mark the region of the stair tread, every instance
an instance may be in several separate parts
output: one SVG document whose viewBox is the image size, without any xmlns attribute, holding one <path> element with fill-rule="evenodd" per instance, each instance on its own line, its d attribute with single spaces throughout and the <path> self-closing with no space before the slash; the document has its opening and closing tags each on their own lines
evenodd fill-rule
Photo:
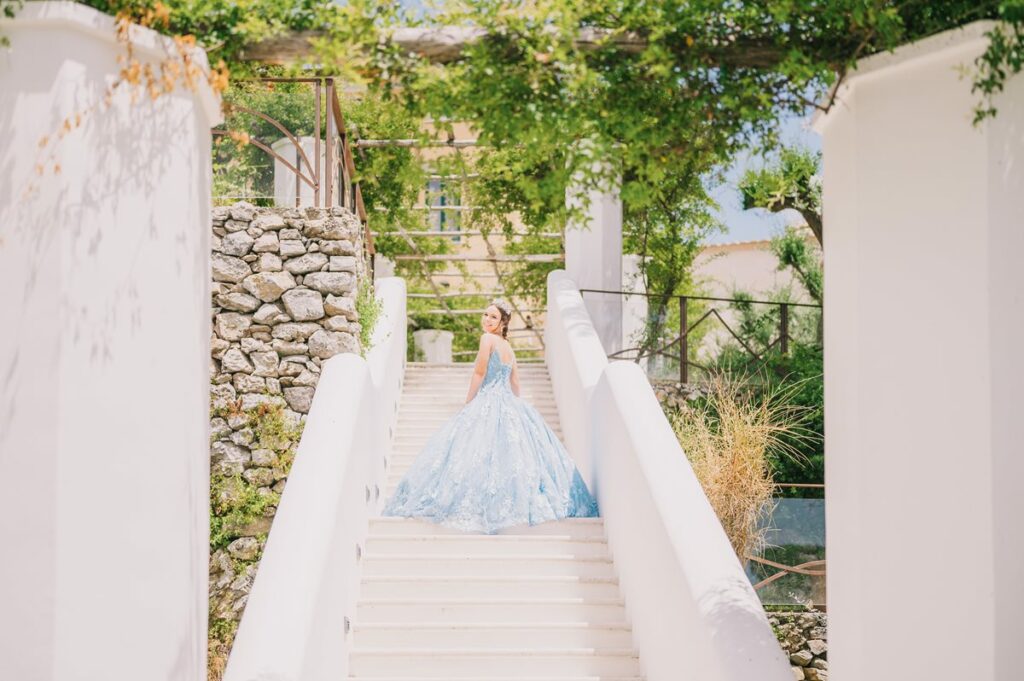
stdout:
<svg viewBox="0 0 1024 681">
<path fill-rule="evenodd" d="M 567 518 L 533 526 L 510 527 L 497 534 L 464 533 L 417 518 L 380 516 L 371 518 L 362 557 L 364 590 L 351 631 L 354 636 L 350 680 L 382 681 L 644 681 L 614 563 L 607 546 L 602 518 Z M 382 493 L 389 498 L 433 434 L 463 407 L 474 363 L 447 364 L 407 363 Z M 519 364 L 521 396 L 538 412 L 559 439 L 563 438 L 558 407 L 547 366 Z"/>
<path fill-rule="evenodd" d="M 411 560 L 421 560 L 425 559 L 436 560 L 501 560 L 505 561 L 512 560 L 554 560 L 600 562 L 611 562 L 610 556 L 606 555 L 592 556 L 588 555 L 582 556 L 571 554 L 471 554 L 467 553 L 453 554 L 382 554 L 368 551 L 363 554 L 364 559 Z"/>
<path fill-rule="evenodd" d="M 604 537 L 576 537 L 569 535 L 526 535 L 472 534 L 468 533 L 459 535 L 441 534 L 406 534 L 372 535 L 369 539 L 385 539 L 389 541 L 400 540 L 413 542 L 434 541 L 486 542 L 507 543 L 526 541 L 547 543 L 560 541 L 571 542 L 606 543 Z"/>
<path fill-rule="evenodd" d="M 505 581 L 518 583 L 536 581 L 604 583 L 619 583 L 616 577 L 603 577 L 564 575 L 543 575 L 520 577 L 498 576 L 470 576 L 452 575 L 448 576 L 424 575 L 414 575 L 406 576 L 368 576 L 363 578 L 364 581 L 390 582 L 411 581 L 432 581 L 485 582 Z"/>
<path fill-rule="evenodd" d="M 538 656 L 603 655 L 638 657 L 637 649 L 611 647 L 605 648 L 583 647 L 533 648 L 414 648 L 397 647 L 364 647 L 351 651 L 356 654 L 375 655 L 426 655 L 435 656 L 452 655 L 475 656 L 496 656 L 517 655 L 525 653 Z"/>
<path fill-rule="evenodd" d="M 359 599 L 358 603 L 362 605 L 372 605 L 383 604 L 392 605 L 401 603 L 410 604 L 459 604 L 500 605 L 513 604 L 517 605 L 552 604 L 620 605 L 624 605 L 624 598 L 554 597 L 546 598 L 485 598 L 481 597 L 467 598 L 441 597 L 439 598 L 377 598 Z"/>
<path fill-rule="evenodd" d="M 592 629 L 609 629 L 630 630 L 632 626 L 625 622 L 590 622 L 586 621 L 572 622 L 561 622 L 542 621 L 538 622 L 454 622 L 450 623 L 440 622 L 409 623 L 403 622 L 375 622 L 353 623 L 353 629 L 472 629 L 519 629 L 523 628 L 540 629 L 565 629 L 569 628 Z"/>
<path fill-rule="evenodd" d="M 525 677 L 532 681 L 645 681 L 643 676 L 609 676 L 605 675 L 597 676 L 592 675 L 580 676 L 576 675 L 570 676 L 564 676 Z M 372 679 L 376 681 L 436 681 L 436 677 L 422 676 L 380 676 L 350 675 L 350 679 Z M 524 681 L 524 677 L 493 676 L 489 675 L 485 677 L 460 677 L 460 681 Z"/>
</svg>

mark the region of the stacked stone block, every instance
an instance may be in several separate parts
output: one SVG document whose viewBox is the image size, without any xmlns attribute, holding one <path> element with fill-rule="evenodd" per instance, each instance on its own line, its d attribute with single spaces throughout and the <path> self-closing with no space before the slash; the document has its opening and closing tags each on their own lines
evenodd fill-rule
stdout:
<svg viewBox="0 0 1024 681">
<path fill-rule="evenodd" d="M 789 658 L 795 681 L 828 681 L 827 644 L 827 618 L 824 612 L 817 611 L 789 613 L 770 613 L 769 620 L 783 649 Z"/>
<path fill-rule="evenodd" d="M 304 415 L 309 409 L 323 360 L 341 352 L 360 352 L 359 323 L 355 302 L 358 285 L 366 275 L 362 228 L 357 218 L 345 209 L 264 209 L 244 202 L 213 210 L 212 267 L 213 328 L 211 373 L 215 400 L 242 400 L 243 410 L 266 401 L 283 401 L 291 411 Z"/>
</svg>

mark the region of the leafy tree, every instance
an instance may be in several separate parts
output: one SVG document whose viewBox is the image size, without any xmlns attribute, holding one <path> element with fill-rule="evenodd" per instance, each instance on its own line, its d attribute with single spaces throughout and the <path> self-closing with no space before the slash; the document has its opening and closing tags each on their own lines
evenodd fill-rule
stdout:
<svg viewBox="0 0 1024 681">
<path fill-rule="evenodd" d="M 759 170 L 748 170 L 740 182 L 743 209 L 763 208 L 774 213 L 789 209 L 799 213 L 813 232 L 819 243 L 823 243 L 821 196 L 821 185 L 819 175 L 821 154 L 800 148 L 785 147 L 781 150 L 776 162 Z"/>
<path fill-rule="evenodd" d="M 678 319 L 678 309 L 668 309 L 675 296 L 694 292 L 691 274 L 693 261 L 697 257 L 705 237 L 722 228 L 711 211 L 712 204 L 697 176 L 688 178 L 677 178 L 676 185 L 652 203 L 624 206 L 624 250 L 641 256 L 640 269 L 646 291 L 654 296 L 648 298 L 648 321 L 639 345 L 641 355 L 654 350 L 667 331 L 672 327 L 679 334 L 682 329 L 682 321 Z M 688 317 L 698 310 L 688 310 Z M 696 350 L 697 342 L 691 346 Z"/>
<path fill-rule="evenodd" d="M 624 3 L 617 0 L 550 0 L 540 3 L 510 3 L 476 0 L 444 4 L 435 12 L 419 17 L 396 4 L 377 0 L 353 0 L 339 10 L 331 37 L 323 42 L 325 60 L 344 54 L 349 70 L 422 114 L 472 122 L 483 142 L 497 149 L 515 149 L 532 160 L 560 158 L 592 185 L 608 173 L 622 179 L 622 197 L 627 206 L 657 205 L 675 176 L 704 175 L 727 163 L 739 149 L 773 141 L 779 117 L 808 112 L 861 58 L 975 19 L 998 18 L 1008 22 L 990 31 L 990 46 L 975 66 L 974 85 L 979 97 L 978 118 L 994 114 L 992 97 L 1024 61 L 1024 0 L 951 0 L 927 3 L 884 0 L 763 0 L 751 3 L 692 2 Z M 395 26 L 472 27 L 474 32 L 457 53 L 442 63 L 407 48 Z M 558 168 L 555 181 L 543 184 L 542 191 L 560 199 L 569 174 Z M 610 161 L 606 171 L 593 166 L 594 157 Z M 570 142 L 587 140 L 587 152 Z"/>
</svg>

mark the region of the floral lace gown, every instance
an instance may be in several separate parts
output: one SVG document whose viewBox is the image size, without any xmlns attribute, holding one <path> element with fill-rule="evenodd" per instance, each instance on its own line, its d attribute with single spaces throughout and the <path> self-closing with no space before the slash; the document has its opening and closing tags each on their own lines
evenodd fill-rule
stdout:
<svg viewBox="0 0 1024 681">
<path fill-rule="evenodd" d="M 491 351 L 485 376 L 476 396 L 429 438 L 381 512 L 386 516 L 416 517 L 465 531 L 493 533 L 504 527 L 539 523 L 569 517 L 593 517 L 598 515 L 597 504 L 564 447 L 534 408 L 512 392 L 510 384 L 512 365 L 501 362 L 499 353 Z"/>
</svg>

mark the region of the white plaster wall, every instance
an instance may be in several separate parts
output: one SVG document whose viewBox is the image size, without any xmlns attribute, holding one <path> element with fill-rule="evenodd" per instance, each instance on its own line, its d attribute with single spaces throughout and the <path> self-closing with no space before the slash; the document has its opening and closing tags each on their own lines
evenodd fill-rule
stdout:
<svg viewBox="0 0 1024 681">
<path fill-rule="evenodd" d="M 778 258 L 771 250 L 771 242 L 766 240 L 732 244 L 712 245 L 704 247 L 694 261 L 693 278 L 707 290 L 707 295 L 717 297 L 732 297 L 736 291 L 745 291 L 760 299 L 770 299 L 769 295 L 780 289 L 790 289 L 794 295 L 794 299 L 803 302 L 812 302 L 801 285 L 788 270 L 778 270 Z"/>
<path fill-rule="evenodd" d="M 871 678 L 883 669 L 887 678 L 1008 680 L 1020 678 L 1019 646 L 1024 630 L 1017 613 L 1024 604 L 1020 567 L 1024 562 L 1024 498 L 1019 491 L 1024 474 L 1024 428 L 1019 412 L 1024 366 L 1019 354 L 1024 340 L 1024 271 L 1018 263 L 1024 248 L 1024 132 L 1021 125 L 1024 78 L 1015 76 L 997 102 L 999 118 L 976 129 L 970 124 L 976 98 L 957 69 L 984 50 L 986 24 L 977 24 L 865 61 L 840 93 L 840 104 L 816 125 L 824 135 L 825 287 L 829 311 L 825 318 L 826 459 L 830 678 L 841 681 Z M 894 607 L 911 618 L 889 616 Z"/>
<path fill-rule="evenodd" d="M 208 523 L 208 230 L 210 199 L 210 127 L 220 119 L 213 93 L 177 93 L 152 103 L 144 97 L 133 107 L 124 92 L 109 111 L 94 111 L 55 148 L 61 173 L 34 174 L 40 137 L 57 133 L 64 118 L 97 102 L 118 68 L 113 20 L 80 4 L 28 2 L 14 21 L 0 21 L 0 30 L 12 43 L 0 53 L 0 339 L 0 468 L 6 484 L 0 499 L 0 679 L 121 680 L 205 678 Z M 153 33 L 135 33 L 138 56 L 149 60 L 166 48 Z"/>
</svg>

